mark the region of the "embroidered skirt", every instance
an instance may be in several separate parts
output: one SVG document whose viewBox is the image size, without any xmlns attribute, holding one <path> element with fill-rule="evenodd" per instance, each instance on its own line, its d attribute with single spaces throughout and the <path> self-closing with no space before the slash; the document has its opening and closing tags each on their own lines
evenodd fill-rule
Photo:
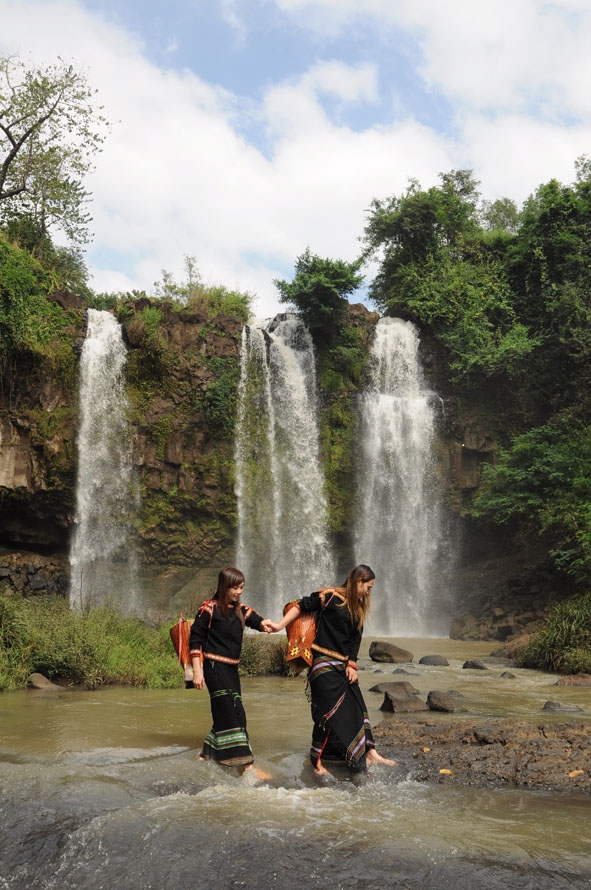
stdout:
<svg viewBox="0 0 591 890">
<path fill-rule="evenodd" d="M 351 769 L 366 770 L 366 751 L 375 745 L 365 703 L 358 683 L 350 684 L 346 676 L 344 662 L 324 656 L 316 656 L 309 672 L 309 689 L 311 700 L 311 707 L 314 724 L 310 757 L 315 768 L 319 759 L 345 761 Z"/>
<path fill-rule="evenodd" d="M 242 702 L 240 681 L 237 665 L 206 659 L 204 663 L 204 678 L 209 693 L 213 724 L 204 741 L 200 757 L 229 766 L 245 766 L 251 764 L 254 760 L 246 728 L 246 716 Z"/>
</svg>

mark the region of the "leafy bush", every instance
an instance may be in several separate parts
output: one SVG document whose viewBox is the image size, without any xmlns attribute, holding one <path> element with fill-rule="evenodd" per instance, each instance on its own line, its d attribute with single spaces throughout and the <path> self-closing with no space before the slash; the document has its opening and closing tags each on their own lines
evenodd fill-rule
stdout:
<svg viewBox="0 0 591 890">
<path fill-rule="evenodd" d="M 546 627 L 536 636 L 534 640 L 519 656 L 519 664 L 524 667 L 546 670 L 565 674 L 578 673 L 591 673 L 591 591 L 558 604 L 551 613 Z"/>
<path fill-rule="evenodd" d="M 591 574 L 591 444 L 588 426 L 563 425 L 558 423 L 537 428 L 514 438 L 511 449 L 500 453 L 498 465 L 483 466 L 483 486 L 472 507 L 472 515 L 489 519 L 501 525 L 519 522 L 535 526 L 540 534 L 545 534 L 549 544 L 550 555 L 558 569 L 566 572 L 577 582 L 589 581 Z"/>
</svg>

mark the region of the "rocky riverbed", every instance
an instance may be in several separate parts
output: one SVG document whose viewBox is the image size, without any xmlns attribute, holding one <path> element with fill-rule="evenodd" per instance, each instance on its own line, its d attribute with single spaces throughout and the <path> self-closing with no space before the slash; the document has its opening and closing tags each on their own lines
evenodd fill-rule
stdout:
<svg viewBox="0 0 591 890">
<path fill-rule="evenodd" d="M 532 789 L 591 794 L 591 725 L 580 720 L 556 723 L 549 721 L 531 722 L 509 719 L 477 719 L 454 716 L 396 714 L 386 718 L 373 728 L 378 750 L 395 758 L 411 779 L 420 782 L 494 786 L 518 786 Z"/>
</svg>

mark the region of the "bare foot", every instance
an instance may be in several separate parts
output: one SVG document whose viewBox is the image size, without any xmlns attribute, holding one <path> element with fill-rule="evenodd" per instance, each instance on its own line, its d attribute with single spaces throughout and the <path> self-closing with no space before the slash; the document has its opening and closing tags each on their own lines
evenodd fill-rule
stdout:
<svg viewBox="0 0 591 890">
<path fill-rule="evenodd" d="M 380 755 L 376 750 L 372 748 L 367 752 L 366 757 L 366 762 L 372 764 L 380 763 L 391 766 L 396 765 L 396 761 L 391 759 L 386 758 Z"/>
<path fill-rule="evenodd" d="M 257 779 L 261 781 L 267 781 L 272 778 L 272 774 L 254 766 L 254 764 L 249 764 L 242 769 L 242 775 L 253 772 Z"/>
<path fill-rule="evenodd" d="M 318 760 L 316 765 L 314 769 L 315 774 L 319 776 L 324 776 L 329 775 L 329 771 L 323 766 L 320 760 Z"/>
</svg>

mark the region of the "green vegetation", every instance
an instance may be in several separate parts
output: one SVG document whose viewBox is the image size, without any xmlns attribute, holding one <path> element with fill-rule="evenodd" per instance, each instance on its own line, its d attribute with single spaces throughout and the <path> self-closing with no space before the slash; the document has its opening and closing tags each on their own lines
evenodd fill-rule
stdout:
<svg viewBox="0 0 591 890">
<path fill-rule="evenodd" d="M 0 596 L 0 691 L 23 688 L 31 674 L 37 671 L 60 685 L 75 685 L 90 689 L 112 684 L 152 688 L 175 688 L 183 685 L 184 678 L 171 643 L 168 624 L 158 628 L 150 627 L 138 619 L 124 616 L 107 607 L 80 612 L 72 612 L 62 598 L 25 599 L 17 596 Z M 241 672 L 252 675 L 285 674 L 285 645 L 247 635 L 244 642 Z"/>
<path fill-rule="evenodd" d="M 81 613 L 72 612 L 65 601 L 60 598 L 33 600 L 7 596 L 0 598 L 0 689 L 22 688 L 31 672 L 40 672 L 54 682 L 70 683 L 92 689 L 102 685 L 119 684 L 157 688 L 181 685 L 182 680 L 166 630 L 150 628 L 135 619 L 123 617 L 109 608 L 95 609 Z"/>
<path fill-rule="evenodd" d="M 533 641 L 519 656 L 520 666 L 567 674 L 582 673 L 591 673 L 591 592 L 567 600 L 555 607 L 549 617 L 545 628 L 535 637 Z"/>
<path fill-rule="evenodd" d="M 192 312 L 201 312 L 211 319 L 219 315 L 235 316 L 245 324 L 250 317 L 253 295 L 247 292 L 234 291 L 222 285 L 206 285 L 202 280 L 198 270 L 196 257 L 185 255 L 184 260 L 185 280 L 178 283 L 168 270 L 161 270 L 161 280 L 154 283 L 154 291 L 157 296 L 179 307 L 185 307 Z"/>
<path fill-rule="evenodd" d="M 539 187 L 519 212 L 509 199 L 481 204 L 472 171 L 453 171 L 440 177 L 440 184 L 425 191 L 413 181 L 403 196 L 373 202 L 365 232 L 365 257 L 377 258 L 380 266 L 369 291 L 379 307 L 388 314 L 409 318 L 428 331 L 440 346 L 444 362 L 443 385 L 451 384 L 459 405 L 470 405 L 471 415 L 487 416 L 498 438 L 494 466 L 483 466 L 481 490 L 463 508 L 481 521 L 506 528 L 509 537 L 543 536 L 556 570 L 567 574 L 583 590 L 591 581 L 591 469 L 589 445 L 591 425 L 591 162 L 583 157 L 576 162 L 576 182 L 567 186 L 553 180 Z"/>
<path fill-rule="evenodd" d="M 473 516 L 490 519 L 515 531 L 522 526 L 535 527 L 548 541 L 549 553 L 557 567 L 568 574 L 576 583 L 591 583 L 591 440 L 588 429 L 566 428 L 557 424 L 533 429 L 513 439 L 510 449 L 499 453 L 497 465 L 483 466 L 483 486 L 472 507 Z"/>
<path fill-rule="evenodd" d="M 350 263 L 339 260 L 324 259 L 311 254 L 309 248 L 296 261 L 294 279 L 290 282 L 277 279 L 273 281 L 279 292 L 281 302 L 295 308 L 308 328 L 315 342 L 324 348 L 336 338 L 347 317 L 347 297 L 361 285 L 363 277 L 360 273 L 361 260 Z"/>
<path fill-rule="evenodd" d="M 414 180 L 403 196 L 372 203 L 370 218 L 365 230 L 365 258 L 381 256 L 380 268 L 369 292 L 380 308 L 389 314 L 409 318 L 432 331 L 448 352 L 451 380 L 466 386 L 482 385 L 483 379 L 503 374 L 512 379 L 524 371 L 525 363 L 538 342 L 519 317 L 513 301 L 505 255 L 510 238 L 506 232 L 490 232 L 479 225 L 477 184 L 469 171 L 453 171 L 441 175 L 441 185 L 424 192 Z"/>
<path fill-rule="evenodd" d="M 214 375 L 214 379 L 203 395 L 202 400 L 203 406 L 209 427 L 214 434 L 216 438 L 233 438 L 236 419 L 237 403 L 237 392 L 240 374 L 239 364 L 236 357 L 213 356 L 208 360 L 207 365 Z"/>
<path fill-rule="evenodd" d="M 93 169 L 92 158 L 101 149 L 108 123 L 95 103 L 95 92 L 89 86 L 83 74 L 63 62 L 40 69 L 29 68 L 14 56 L 0 57 L 0 221 L 6 223 L 23 217 L 34 221 L 38 235 L 34 249 L 42 252 L 50 229 L 59 226 L 72 243 L 86 243 L 89 239 L 88 226 L 90 218 L 85 209 L 89 195 L 82 183 L 83 177 Z"/>
</svg>

